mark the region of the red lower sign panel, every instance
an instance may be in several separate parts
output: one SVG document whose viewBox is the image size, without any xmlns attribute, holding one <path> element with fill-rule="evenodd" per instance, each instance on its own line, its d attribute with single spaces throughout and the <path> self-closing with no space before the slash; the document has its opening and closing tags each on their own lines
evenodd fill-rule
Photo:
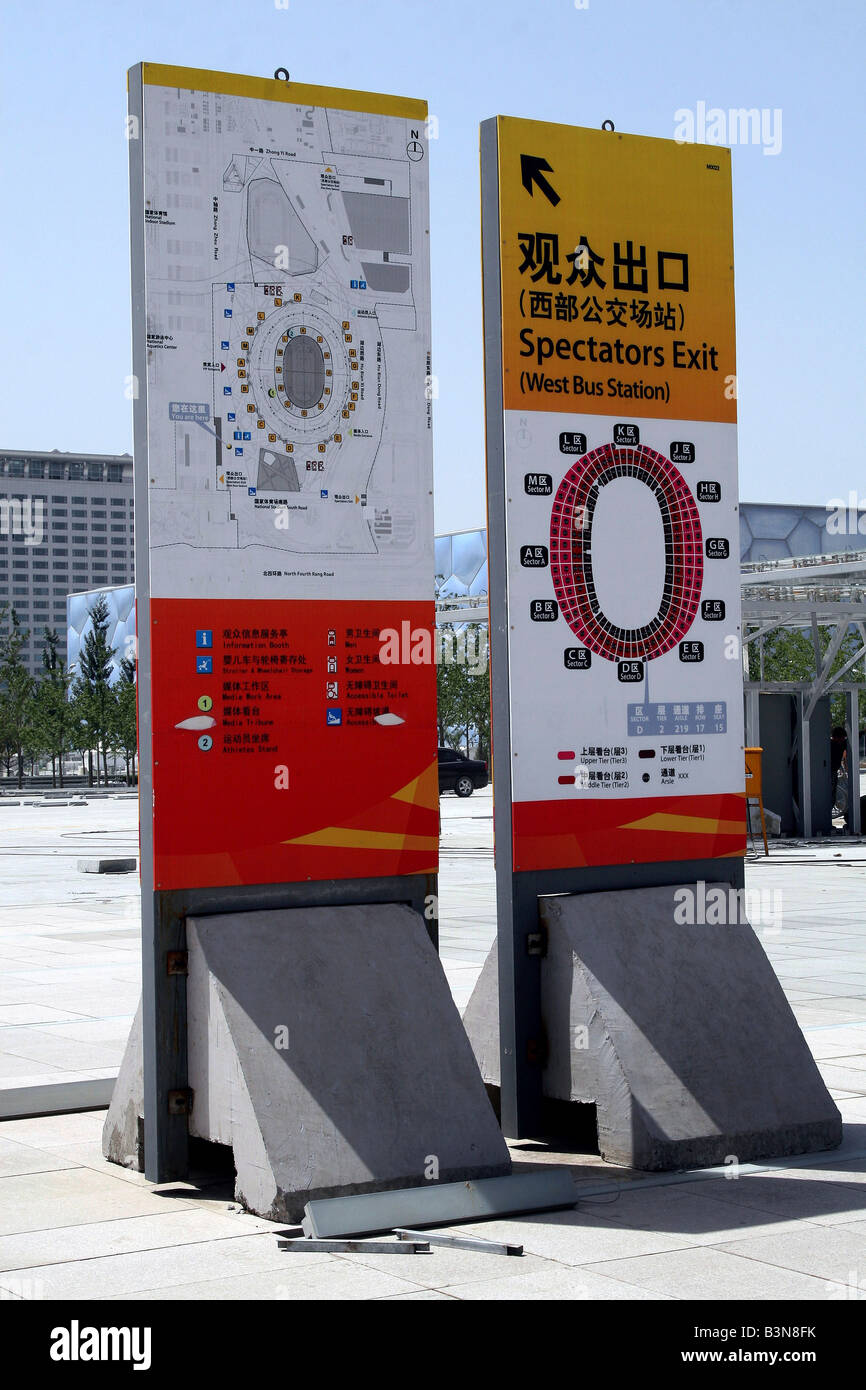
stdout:
<svg viewBox="0 0 866 1390">
<path fill-rule="evenodd" d="M 514 869 L 520 871 L 565 867 L 657 862 L 743 856 L 745 849 L 745 816 L 744 793 L 622 798 L 606 802 L 597 800 L 515 802 L 513 809 Z"/>
<path fill-rule="evenodd" d="M 155 887 L 160 890 L 398 875 L 436 872 L 438 853 L 438 787 L 432 603 L 160 599 L 151 603 Z"/>
</svg>

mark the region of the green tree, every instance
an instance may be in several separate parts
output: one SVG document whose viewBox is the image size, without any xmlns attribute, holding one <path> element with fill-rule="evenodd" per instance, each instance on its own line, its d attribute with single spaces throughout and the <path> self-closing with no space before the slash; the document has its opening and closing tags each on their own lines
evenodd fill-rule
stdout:
<svg viewBox="0 0 866 1390">
<path fill-rule="evenodd" d="M 115 701 L 110 682 L 113 651 L 108 641 L 109 609 L 105 595 L 101 593 L 89 608 L 90 628 L 85 637 L 79 664 L 79 676 L 75 686 L 76 702 L 88 733 L 88 751 L 95 748 L 97 765 L 96 774 L 97 786 L 100 781 L 100 757 L 105 783 L 108 784 L 108 748 L 111 740 Z M 89 783 L 93 784 L 92 759 L 88 760 Z"/>
<path fill-rule="evenodd" d="M 488 756 L 490 740 L 490 701 L 488 663 L 489 643 L 487 630 L 484 625 L 473 623 L 456 631 L 450 623 L 439 629 L 441 654 L 437 670 L 437 719 L 440 744 L 463 744 L 468 754 L 476 741 L 482 758 Z"/>
<path fill-rule="evenodd" d="M 7 778 L 11 777 L 12 766 L 12 759 L 14 755 L 13 733 L 10 726 L 5 702 L 0 691 L 0 761 L 2 761 L 4 772 Z M 0 639 L 8 617 L 8 605 L 3 605 L 0 609 Z"/>
<path fill-rule="evenodd" d="M 17 781 L 19 789 L 23 787 L 25 754 L 32 746 L 33 699 L 35 684 L 21 658 L 21 652 L 29 637 L 29 630 L 22 629 L 14 607 L 4 609 L 0 617 L 0 719 L 4 732 L 4 739 L 12 756 L 17 757 Z"/>
<path fill-rule="evenodd" d="M 59 651 L 60 640 L 57 632 L 45 627 L 42 657 L 42 676 L 35 693 L 35 722 L 40 732 L 42 748 L 51 757 L 53 786 L 64 786 L 63 760 L 72 743 L 72 707 L 69 701 L 69 691 L 71 676 Z"/>
<path fill-rule="evenodd" d="M 479 757 L 489 761 L 490 751 L 490 724 L 491 720 L 489 662 L 489 632 L 486 625 L 475 623 L 466 628 L 465 640 L 467 655 L 467 705 L 468 721 L 475 732 Z"/>
<path fill-rule="evenodd" d="M 77 753 L 81 760 L 81 776 L 87 776 L 89 767 L 89 777 L 91 785 L 93 780 L 92 753 L 87 712 L 89 705 L 89 691 L 78 677 L 71 683 L 69 704 L 70 712 L 70 738 L 69 747 Z"/>
<path fill-rule="evenodd" d="M 437 714 L 438 740 L 441 747 L 457 740 L 454 733 L 462 725 L 462 714 L 465 702 L 464 681 L 459 666 L 450 659 L 456 635 L 452 624 L 444 624 L 437 632 L 440 657 L 437 667 Z"/>
<path fill-rule="evenodd" d="M 114 688 L 116 700 L 115 711 L 115 728 L 118 745 L 123 750 L 126 766 L 126 780 L 128 785 L 134 785 L 136 778 L 137 734 L 136 689 L 136 668 L 135 661 L 128 657 L 123 657 L 120 664 L 120 678 Z"/>
</svg>

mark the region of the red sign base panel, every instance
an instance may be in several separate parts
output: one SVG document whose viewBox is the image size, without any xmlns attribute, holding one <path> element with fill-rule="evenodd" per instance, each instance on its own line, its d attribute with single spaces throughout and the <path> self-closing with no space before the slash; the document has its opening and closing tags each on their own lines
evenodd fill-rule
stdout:
<svg viewBox="0 0 866 1390">
<path fill-rule="evenodd" d="M 153 655 L 153 748 L 156 794 L 153 808 L 155 884 L 157 890 L 436 873 L 438 852 L 438 779 L 435 740 L 435 690 L 428 664 L 382 664 L 380 633 L 409 621 L 413 632 L 433 630 L 433 603 L 153 599 L 151 603 Z"/>
</svg>

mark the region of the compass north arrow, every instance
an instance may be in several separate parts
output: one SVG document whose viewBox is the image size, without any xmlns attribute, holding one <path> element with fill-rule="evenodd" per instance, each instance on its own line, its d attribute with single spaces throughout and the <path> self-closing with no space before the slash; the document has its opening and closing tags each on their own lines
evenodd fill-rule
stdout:
<svg viewBox="0 0 866 1390">
<path fill-rule="evenodd" d="M 520 154 L 522 185 L 532 197 L 534 182 L 551 204 L 555 207 L 560 200 L 559 196 L 544 176 L 544 172 L 553 172 L 552 168 L 546 160 L 540 157 Z"/>
</svg>

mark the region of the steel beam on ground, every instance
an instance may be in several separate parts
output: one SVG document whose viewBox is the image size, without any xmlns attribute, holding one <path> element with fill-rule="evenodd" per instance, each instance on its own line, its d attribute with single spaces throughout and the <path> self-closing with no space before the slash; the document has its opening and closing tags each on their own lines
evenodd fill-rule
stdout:
<svg viewBox="0 0 866 1390">
<path fill-rule="evenodd" d="M 303 1228 L 307 1236 L 317 1238 L 355 1236 L 390 1231 L 410 1223 L 414 1227 L 490 1219 L 511 1214 L 573 1207 L 578 1201 L 580 1186 L 569 1169 L 551 1167 L 546 1170 L 493 1178 L 315 1200 L 306 1204 Z"/>
</svg>

